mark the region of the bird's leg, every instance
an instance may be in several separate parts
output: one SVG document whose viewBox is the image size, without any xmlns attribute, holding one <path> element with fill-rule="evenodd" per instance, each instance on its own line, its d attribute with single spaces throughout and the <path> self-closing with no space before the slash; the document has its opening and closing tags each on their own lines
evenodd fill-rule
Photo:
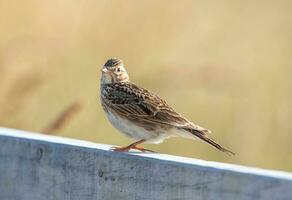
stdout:
<svg viewBox="0 0 292 200">
<path fill-rule="evenodd" d="M 148 151 L 149 152 L 154 152 L 154 151 L 142 148 L 143 147 L 138 147 L 136 146 L 146 141 L 147 140 L 143 139 L 141 140 L 140 140 L 129 145 L 125 147 L 116 147 L 112 148 L 113 151 L 126 152 L 127 152 L 132 149 L 134 149 L 144 152 Z"/>
</svg>

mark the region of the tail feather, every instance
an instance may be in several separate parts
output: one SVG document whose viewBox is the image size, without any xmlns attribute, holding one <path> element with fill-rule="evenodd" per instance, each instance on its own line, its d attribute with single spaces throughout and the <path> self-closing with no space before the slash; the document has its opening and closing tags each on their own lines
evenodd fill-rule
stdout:
<svg viewBox="0 0 292 200">
<path fill-rule="evenodd" d="M 211 138 L 207 136 L 206 131 L 202 130 L 204 129 L 200 130 L 192 128 L 182 128 L 185 130 L 191 133 L 197 137 L 204 141 L 215 148 L 229 155 L 235 155 L 235 153 L 231 151 L 219 144 Z"/>
</svg>

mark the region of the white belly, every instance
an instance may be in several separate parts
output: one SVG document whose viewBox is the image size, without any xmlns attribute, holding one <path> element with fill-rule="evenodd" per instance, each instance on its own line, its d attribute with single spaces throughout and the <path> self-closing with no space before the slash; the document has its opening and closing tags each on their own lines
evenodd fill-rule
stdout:
<svg viewBox="0 0 292 200">
<path fill-rule="evenodd" d="M 140 140 L 144 139 L 149 143 L 159 143 L 163 141 L 165 139 L 171 136 L 173 135 L 165 132 L 161 130 L 153 131 L 149 131 L 141 127 L 136 125 L 128 120 L 120 117 L 111 113 L 112 112 L 106 112 L 107 117 L 113 126 L 120 131 L 129 137 L 136 140 Z"/>
</svg>

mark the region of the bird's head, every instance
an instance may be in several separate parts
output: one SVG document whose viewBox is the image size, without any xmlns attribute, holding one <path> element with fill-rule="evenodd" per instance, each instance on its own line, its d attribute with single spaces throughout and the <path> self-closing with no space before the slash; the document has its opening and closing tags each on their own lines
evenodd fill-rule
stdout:
<svg viewBox="0 0 292 200">
<path fill-rule="evenodd" d="M 127 82 L 129 81 L 129 77 L 127 72 L 123 64 L 122 60 L 121 60 L 117 58 L 111 58 L 106 62 L 101 70 L 102 72 L 101 79 L 101 83 L 104 84 L 108 84 L 120 82 Z"/>
</svg>

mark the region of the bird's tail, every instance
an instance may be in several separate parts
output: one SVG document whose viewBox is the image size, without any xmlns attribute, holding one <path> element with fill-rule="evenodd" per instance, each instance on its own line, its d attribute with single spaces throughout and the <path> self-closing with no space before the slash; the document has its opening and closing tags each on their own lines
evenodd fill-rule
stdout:
<svg viewBox="0 0 292 200">
<path fill-rule="evenodd" d="M 215 148 L 229 155 L 235 155 L 235 153 L 231 151 L 219 144 L 207 135 L 207 134 L 209 131 L 205 129 L 186 128 L 183 128 L 184 130 L 189 132 L 199 138 Z"/>
</svg>

